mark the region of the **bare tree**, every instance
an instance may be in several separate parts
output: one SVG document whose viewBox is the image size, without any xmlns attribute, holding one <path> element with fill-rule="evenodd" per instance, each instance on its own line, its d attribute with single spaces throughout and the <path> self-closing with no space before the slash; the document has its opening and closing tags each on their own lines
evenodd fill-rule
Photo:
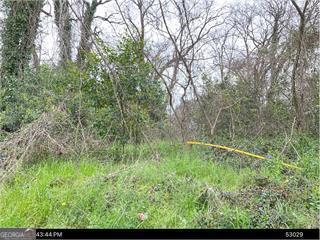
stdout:
<svg viewBox="0 0 320 240">
<path fill-rule="evenodd" d="M 205 103 L 202 102 L 199 91 L 198 91 L 195 80 L 195 72 L 193 69 L 194 65 L 200 60 L 202 51 L 209 38 L 209 34 L 213 29 L 222 23 L 217 20 L 221 13 L 218 11 L 214 11 L 213 6 L 214 8 L 213 2 L 199 1 L 191 1 L 187 3 L 186 1 L 172 1 L 167 3 L 166 6 L 171 3 L 170 7 L 174 7 L 179 25 L 175 32 L 170 29 L 167 19 L 167 14 L 165 14 L 164 5 L 160 0 L 159 3 L 161 15 L 164 26 L 163 32 L 167 35 L 173 47 L 174 52 L 173 57 L 169 62 L 175 63 L 174 67 L 173 76 L 171 83 L 171 87 L 175 85 L 178 71 L 185 77 L 185 82 L 178 83 L 183 90 L 183 93 L 181 98 L 182 104 L 182 112 L 184 115 L 186 104 L 186 98 L 188 89 L 192 89 L 192 93 L 195 97 L 199 107 L 206 121 L 212 132 L 213 126 L 212 120 L 209 117 L 204 107 Z M 188 123 L 182 121 L 184 125 L 188 125 Z M 167 63 L 167 67 L 171 65 Z M 186 117 L 182 116 L 183 120 Z"/>
</svg>

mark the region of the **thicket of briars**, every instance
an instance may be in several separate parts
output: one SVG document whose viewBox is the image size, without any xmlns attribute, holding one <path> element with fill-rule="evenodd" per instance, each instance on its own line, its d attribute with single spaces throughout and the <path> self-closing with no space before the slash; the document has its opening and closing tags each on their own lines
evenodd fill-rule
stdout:
<svg viewBox="0 0 320 240">
<path fill-rule="evenodd" d="M 192 192 L 191 207 L 184 212 L 188 216 L 183 224 L 163 221 L 161 226 L 248 227 L 263 227 L 314 226 L 319 205 L 319 186 L 315 184 L 319 171 L 319 162 L 317 158 L 317 140 L 319 129 L 319 0 L 290 1 L 282 0 L 222 3 L 221 1 L 201 0 L 84 0 L 34 0 L 30 1 L 14 0 L 2 0 L 1 4 L 2 20 L 1 28 L 0 151 L 0 179 L 11 176 L 24 164 L 32 169 L 34 164 L 51 164 L 52 159 L 83 157 L 113 162 L 151 161 L 143 172 L 153 174 L 152 167 L 155 162 L 168 161 L 162 168 L 183 173 L 183 177 L 218 185 L 224 189 L 224 179 L 221 185 L 217 179 L 209 180 L 210 172 L 204 178 L 195 167 L 196 163 L 208 168 L 206 161 L 217 160 L 217 173 L 229 172 L 229 177 L 248 166 L 256 176 L 248 186 L 259 186 L 255 191 L 251 190 L 252 203 L 261 198 L 260 180 L 266 181 L 267 191 L 280 191 L 280 195 L 272 196 L 272 200 L 284 203 L 289 187 L 280 185 L 281 180 L 288 180 L 289 174 L 296 174 L 292 187 L 297 193 L 304 187 L 306 194 L 311 193 L 311 198 L 294 201 L 283 213 L 301 208 L 310 210 L 298 224 L 278 218 L 272 222 L 272 214 L 264 220 L 250 219 L 251 210 L 256 219 L 260 215 L 247 201 L 238 206 L 235 214 L 230 212 L 222 218 L 217 211 L 212 215 L 210 211 L 221 208 L 222 212 L 227 211 L 229 203 L 224 201 L 223 192 L 205 184 L 194 184 L 191 190 L 186 185 L 184 190 Z M 191 171 L 187 170 L 188 162 L 181 162 L 179 153 L 184 159 L 190 150 L 180 145 L 169 146 L 169 142 L 182 143 L 191 139 L 236 147 L 266 156 L 270 154 L 275 162 L 256 165 L 244 158 L 226 153 L 207 156 L 209 151 L 200 149 L 190 166 Z M 281 168 L 279 161 L 289 162 L 304 168 L 301 172 Z M 249 193 L 249 189 L 232 193 L 235 200 Z M 0 223 L 11 224 L 24 224 L 13 219 L 0 218 Z M 101 226 L 93 219 L 82 221 L 80 225 Z M 141 226 L 132 221 L 128 225 L 117 222 L 114 226 Z M 211 206 L 215 198 L 220 198 L 220 206 Z M 156 175 L 163 186 L 169 180 Z M 41 218 L 36 224 L 52 225 Z M 66 219 L 65 225 L 73 226 L 77 224 Z M 0 202 L 9 202 L 9 192 Z M 179 175 L 174 181 L 188 181 Z M 12 189 L 19 188 L 19 178 Z M 177 151 L 172 155 L 165 155 L 173 149 Z M 197 216 L 191 215 L 198 210 L 202 215 Z M 56 52 L 52 59 L 47 52 Z M 174 162 L 175 158 L 182 165 L 176 166 Z M 161 148 L 163 141 L 167 142 L 165 149 Z M 199 201 L 197 193 L 206 199 Z M 65 176 L 58 176 L 63 184 Z M 102 167 L 107 171 L 115 168 Z M 299 196 L 292 194 L 292 200 Z M 151 223 L 145 226 L 159 226 Z M 120 195 L 114 196 L 113 203 Z M 238 170 L 230 170 L 236 165 Z M 222 158 L 229 160 L 221 162 Z"/>
</svg>

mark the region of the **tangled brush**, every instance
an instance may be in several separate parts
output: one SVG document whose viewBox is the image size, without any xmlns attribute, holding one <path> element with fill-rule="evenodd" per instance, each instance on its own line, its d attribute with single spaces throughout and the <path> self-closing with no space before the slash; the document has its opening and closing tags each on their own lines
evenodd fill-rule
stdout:
<svg viewBox="0 0 320 240">
<path fill-rule="evenodd" d="M 60 109 L 55 109 L 51 112 L 42 114 L 38 119 L 22 128 L 18 131 L 12 134 L 6 139 L 0 143 L 0 183 L 8 176 L 15 171 L 24 163 L 32 161 L 43 154 L 50 153 L 56 155 L 66 154 L 77 151 L 74 147 L 76 139 L 74 134 L 77 132 L 77 128 L 71 120 L 67 113 Z"/>
</svg>

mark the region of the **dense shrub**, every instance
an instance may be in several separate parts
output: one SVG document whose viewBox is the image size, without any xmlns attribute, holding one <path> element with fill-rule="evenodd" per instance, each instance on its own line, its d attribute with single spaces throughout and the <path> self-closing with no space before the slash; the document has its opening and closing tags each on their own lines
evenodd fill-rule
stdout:
<svg viewBox="0 0 320 240">
<path fill-rule="evenodd" d="M 41 66 L 37 71 L 27 71 L 20 77 L 9 77 L 4 80 L 6 87 L 0 93 L 2 99 L 1 103 L 0 124 L 1 128 L 10 132 L 18 130 L 22 124 L 29 123 L 37 118 L 42 112 L 49 111 L 54 106 L 65 108 L 72 117 L 75 124 L 80 124 L 84 127 L 91 127 L 100 137 L 108 137 L 112 140 L 118 140 L 124 143 L 131 139 L 140 143 L 142 136 L 141 132 L 145 125 L 159 121 L 164 113 L 164 93 L 159 82 L 153 78 L 151 65 L 144 61 L 141 51 L 142 44 L 129 38 L 124 38 L 116 48 L 101 46 L 104 51 L 102 56 L 94 53 L 87 53 L 85 67 L 80 69 L 75 63 L 69 63 L 65 68 L 55 68 L 45 65 Z M 106 64 L 110 65 L 109 69 Z"/>
</svg>

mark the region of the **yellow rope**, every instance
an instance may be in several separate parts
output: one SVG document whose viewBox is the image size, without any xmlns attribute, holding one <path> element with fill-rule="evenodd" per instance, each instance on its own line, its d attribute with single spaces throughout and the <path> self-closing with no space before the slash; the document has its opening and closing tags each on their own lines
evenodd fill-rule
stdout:
<svg viewBox="0 0 320 240">
<path fill-rule="evenodd" d="M 194 145 L 198 145 L 211 146 L 213 147 L 222 149 L 238 153 L 249 156 L 260 159 L 264 160 L 268 160 L 268 158 L 254 154 L 244 151 L 237 149 L 224 146 L 212 144 L 199 142 L 195 141 L 187 141 L 187 144 Z M 281 164 L 287 167 L 301 170 L 303 169 L 294 165 L 289 164 L 282 162 L 281 163 Z"/>
</svg>

